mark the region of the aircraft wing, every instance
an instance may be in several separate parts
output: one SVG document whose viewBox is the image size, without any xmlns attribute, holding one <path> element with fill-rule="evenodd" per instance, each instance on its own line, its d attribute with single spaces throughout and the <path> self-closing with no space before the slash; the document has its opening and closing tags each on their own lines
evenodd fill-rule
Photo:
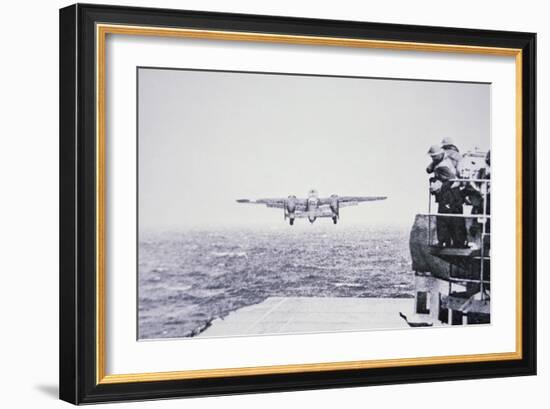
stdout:
<svg viewBox="0 0 550 409">
<path fill-rule="evenodd" d="M 254 200 L 246 199 L 237 199 L 238 204 L 239 203 L 258 204 L 262 204 L 268 206 L 266 207 L 275 208 L 284 208 L 287 199 L 283 198 L 265 198 L 261 199 Z"/>
<path fill-rule="evenodd" d="M 262 204 L 270 208 L 285 208 L 285 205 L 288 203 L 289 199 L 285 198 L 262 198 L 254 200 L 246 199 L 237 199 L 238 204 L 239 203 L 258 204 Z M 293 199 L 293 203 L 296 210 L 301 211 L 305 210 L 307 202 L 307 199 Z"/>
<path fill-rule="evenodd" d="M 341 207 L 358 205 L 361 202 L 377 201 L 382 200 L 384 200 L 388 197 L 382 196 L 341 196 L 339 197 L 338 198 L 339 206 Z"/>
</svg>

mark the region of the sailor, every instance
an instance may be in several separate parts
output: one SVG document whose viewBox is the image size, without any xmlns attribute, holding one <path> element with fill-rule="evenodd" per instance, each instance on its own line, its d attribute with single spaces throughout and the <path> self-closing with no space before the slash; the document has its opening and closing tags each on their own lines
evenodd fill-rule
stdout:
<svg viewBox="0 0 550 409">
<path fill-rule="evenodd" d="M 435 197 L 438 207 L 438 214 L 463 214 L 463 198 L 459 188 L 453 186 L 457 173 L 456 168 L 451 160 L 443 149 L 437 145 L 432 145 L 428 152 L 432 160 L 426 171 L 434 175 L 430 180 L 430 191 Z M 467 242 L 467 238 L 465 224 L 465 219 L 458 217 L 452 217 L 436 216 L 436 228 L 439 246 L 446 247 L 455 247 L 464 248 Z"/>
<path fill-rule="evenodd" d="M 441 146 L 442 148 L 457 170 L 457 172 L 460 168 L 460 164 L 462 160 L 462 156 L 458 148 L 454 143 L 453 139 L 449 137 L 444 137 L 441 142 Z"/>
<path fill-rule="evenodd" d="M 490 211 L 489 204 L 485 205 L 483 200 L 484 192 L 489 193 L 490 183 L 484 182 L 477 182 L 475 183 L 471 183 L 468 185 L 469 189 L 467 190 L 468 200 L 472 206 L 472 214 L 482 214 L 484 213 L 489 214 Z M 476 177 L 480 180 L 490 180 L 490 151 L 488 151 L 486 155 L 485 162 L 486 166 L 480 168 Z M 485 210 L 483 206 L 487 206 Z"/>
<path fill-rule="evenodd" d="M 452 164 L 456 172 L 455 172 L 457 177 L 460 172 L 460 165 L 462 160 L 462 156 L 458 148 L 454 143 L 452 139 L 448 137 L 444 137 L 441 142 L 441 148 L 444 152 L 446 156 Z M 434 162 L 432 162 L 426 169 L 428 173 L 433 173 Z"/>
<path fill-rule="evenodd" d="M 490 149 L 487 153 L 485 158 L 485 162 L 486 166 L 480 169 L 480 179 L 490 179 L 490 166 L 491 168 L 490 159 L 491 154 Z"/>
<path fill-rule="evenodd" d="M 490 214 L 490 182 L 483 182 L 482 180 L 490 180 L 490 150 L 486 155 L 485 162 L 486 166 L 481 167 L 471 176 L 477 181 L 472 181 L 465 183 L 462 192 L 466 204 L 471 205 L 471 215 L 477 215 Z M 472 220 L 469 230 L 470 235 L 474 242 L 479 242 L 481 239 L 482 223 L 486 223 L 486 233 L 489 233 L 489 219 L 481 217 L 482 218 Z"/>
</svg>

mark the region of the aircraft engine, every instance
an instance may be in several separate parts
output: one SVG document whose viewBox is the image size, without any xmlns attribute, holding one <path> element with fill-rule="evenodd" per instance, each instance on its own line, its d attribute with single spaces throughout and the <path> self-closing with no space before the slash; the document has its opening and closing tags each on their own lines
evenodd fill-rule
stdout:
<svg viewBox="0 0 550 409">
<path fill-rule="evenodd" d="M 287 213 L 289 216 L 293 215 L 296 209 L 296 203 L 297 201 L 295 196 L 289 196 L 286 201 L 286 205 L 285 203 Z"/>
<path fill-rule="evenodd" d="M 286 201 L 286 208 L 289 213 L 293 213 L 296 209 L 296 203 L 297 201 L 295 196 L 289 196 Z"/>
<path fill-rule="evenodd" d="M 293 226 L 295 217 L 294 215 L 296 210 L 296 203 L 297 201 L 296 196 L 290 195 L 292 196 L 288 196 L 288 197 L 285 204 L 285 218 L 288 217 L 289 219 L 289 224 Z"/>
<path fill-rule="evenodd" d="M 334 214 L 339 215 L 339 206 L 338 195 L 334 194 L 330 196 L 330 207 Z"/>
</svg>

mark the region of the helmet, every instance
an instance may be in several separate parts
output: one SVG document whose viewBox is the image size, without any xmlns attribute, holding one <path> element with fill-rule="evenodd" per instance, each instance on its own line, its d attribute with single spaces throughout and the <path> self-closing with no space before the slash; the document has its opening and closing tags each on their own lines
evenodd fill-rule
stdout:
<svg viewBox="0 0 550 409">
<path fill-rule="evenodd" d="M 452 145 L 454 145 L 454 142 L 452 138 L 448 137 L 444 137 L 441 142 L 441 146 Z"/>
<path fill-rule="evenodd" d="M 432 145 L 429 149 L 427 153 L 428 154 L 433 157 L 433 156 L 437 156 L 444 153 L 444 152 L 440 146 L 438 145 Z"/>
</svg>

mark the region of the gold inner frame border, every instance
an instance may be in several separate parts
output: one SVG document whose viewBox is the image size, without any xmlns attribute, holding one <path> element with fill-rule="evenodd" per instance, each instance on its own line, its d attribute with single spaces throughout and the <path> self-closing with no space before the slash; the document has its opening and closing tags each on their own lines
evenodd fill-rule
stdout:
<svg viewBox="0 0 550 409">
<path fill-rule="evenodd" d="M 96 83 L 96 300 L 96 383 L 101 384 L 198 379 L 221 377 L 314 372 L 359 369 L 462 363 L 516 360 L 522 359 L 522 49 L 447 44 L 425 43 L 344 38 L 227 31 L 107 24 L 96 24 L 96 59 L 95 63 Z M 516 350 L 512 352 L 373 360 L 332 362 L 305 364 L 227 368 L 200 370 L 120 374 L 105 374 L 105 167 L 105 43 L 108 34 L 206 39 L 228 41 L 238 41 L 364 48 L 393 50 L 477 54 L 515 57 L 516 75 L 515 85 L 516 93 L 516 308 Z"/>
</svg>

